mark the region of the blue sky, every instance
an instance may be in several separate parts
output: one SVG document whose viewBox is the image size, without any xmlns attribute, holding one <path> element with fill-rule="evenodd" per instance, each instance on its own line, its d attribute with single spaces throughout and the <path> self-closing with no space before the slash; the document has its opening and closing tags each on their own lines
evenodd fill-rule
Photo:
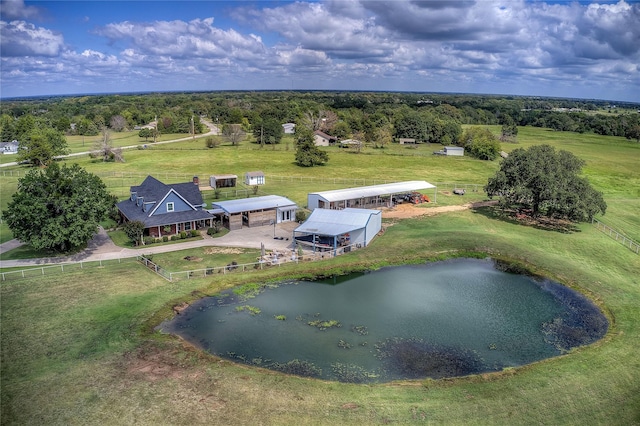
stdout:
<svg viewBox="0 0 640 426">
<path fill-rule="evenodd" d="M 599 1 L 443 0 L 421 1 L 410 0 L 240 1 L 38 1 L 9 0 L 0 2 L 0 97 L 114 92 L 240 90 L 358 90 L 480 93 L 588 98 L 640 102 L 640 4 L 637 0 Z"/>
</svg>

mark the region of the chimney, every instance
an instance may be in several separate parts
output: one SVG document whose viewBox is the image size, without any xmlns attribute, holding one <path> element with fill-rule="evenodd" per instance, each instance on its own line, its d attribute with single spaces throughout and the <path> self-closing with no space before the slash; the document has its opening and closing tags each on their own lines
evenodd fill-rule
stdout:
<svg viewBox="0 0 640 426">
<path fill-rule="evenodd" d="M 194 176 L 193 179 L 193 183 L 197 186 L 199 186 L 199 180 L 198 176 Z"/>
</svg>

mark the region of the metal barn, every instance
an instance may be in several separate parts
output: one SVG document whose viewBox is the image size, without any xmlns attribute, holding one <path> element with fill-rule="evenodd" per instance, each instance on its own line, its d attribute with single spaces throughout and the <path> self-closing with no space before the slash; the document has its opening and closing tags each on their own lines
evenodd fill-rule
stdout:
<svg viewBox="0 0 640 426">
<path fill-rule="evenodd" d="M 389 207 L 393 205 L 395 196 L 428 189 L 434 189 L 435 193 L 436 186 L 424 181 L 406 181 L 393 183 L 336 190 L 311 193 L 308 194 L 308 208 L 312 210 L 317 208 L 328 209 L 362 208 L 369 209 L 367 208 Z"/>
</svg>

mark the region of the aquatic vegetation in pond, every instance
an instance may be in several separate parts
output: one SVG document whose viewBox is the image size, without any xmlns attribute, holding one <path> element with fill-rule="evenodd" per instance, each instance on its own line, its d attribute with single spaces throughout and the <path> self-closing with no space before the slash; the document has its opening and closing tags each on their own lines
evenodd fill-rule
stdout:
<svg viewBox="0 0 640 426">
<path fill-rule="evenodd" d="M 351 348 L 351 344 L 341 339 L 338 342 L 337 346 L 340 348 L 345 349 L 349 349 Z"/>
<path fill-rule="evenodd" d="M 351 329 L 352 331 L 360 335 L 367 335 L 369 334 L 368 329 L 366 326 L 362 325 L 355 325 L 351 327 Z"/>
<path fill-rule="evenodd" d="M 385 363 L 385 369 L 394 371 L 408 378 L 421 378 L 428 377 L 436 379 L 446 377 L 460 376 L 473 374 L 488 370 L 475 352 L 458 348 L 445 347 L 414 338 L 410 339 L 391 338 L 376 345 L 376 355 Z"/>
<path fill-rule="evenodd" d="M 257 315 L 261 313 L 261 309 L 257 307 L 249 305 L 243 305 L 235 308 L 235 311 L 238 312 L 248 311 L 251 315 Z"/>
<path fill-rule="evenodd" d="M 276 363 L 272 364 L 269 368 L 286 373 L 300 376 L 305 377 L 321 377 L 322 373 L 322 370 L 313 364 L 307 361 L 295 359 L 285 363 Z"/>
<path fill-rule="evenodd" d="M 342 327 L 341 323 L 337 320 L 329 320 L 325 321 L 321 320 L 312 320 L 314 321 L 309 321 L 307 324 L 313 327 L 315 327 L 322 331 L 326 330 L 330 328 L 338 328 Z"/>
<path fill-rule="evenodd" d="M 280 321 L 284 321 L 286 320 L 286 316 L 284 315 L 275 315 L 274 318 Z"/>
<path fill-rule="evenodd" d="M 542 330 L 546 342 L 554 346 L 559 351 L 564 353 L 575 347 L 591 344 L 603 336 L 608 328 L 608 322 L 596 306 L 584 297 L 575 297 L 575 293 L 566 287 L 551 283 L 546 281 L 543 285 L 543 289 L 553 294 L 555 298 L 565 309 L 561 316 L 557 317 L 550 321 L 543 323 Z"/>
</svg>

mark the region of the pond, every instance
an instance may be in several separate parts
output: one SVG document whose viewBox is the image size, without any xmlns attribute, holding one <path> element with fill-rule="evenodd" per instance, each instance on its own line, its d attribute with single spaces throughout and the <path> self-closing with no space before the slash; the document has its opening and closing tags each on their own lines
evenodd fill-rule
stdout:
<svg viewBox="0 0 640 426">
<path fill-rule="evenodd" d="M 431 264 L 392 267 L 320 281 L 292 281 L 264 287 L 252 294 L 231 291 L 197 301 L 171 320 L 158 326 L 163 332 L 172 333 L 213 354 L 240 362 L 304 376 L 355 383 L 382 382 L 403 379 L 454 377 L 504 369 L 559 355 L 575 347 L 591 343 L 603 337 L 608 327 L 607 320 L 597 307 L 582 295 L 550 280 L 502 272 L 491 259 L 455 259 Z"/>
</svg>

